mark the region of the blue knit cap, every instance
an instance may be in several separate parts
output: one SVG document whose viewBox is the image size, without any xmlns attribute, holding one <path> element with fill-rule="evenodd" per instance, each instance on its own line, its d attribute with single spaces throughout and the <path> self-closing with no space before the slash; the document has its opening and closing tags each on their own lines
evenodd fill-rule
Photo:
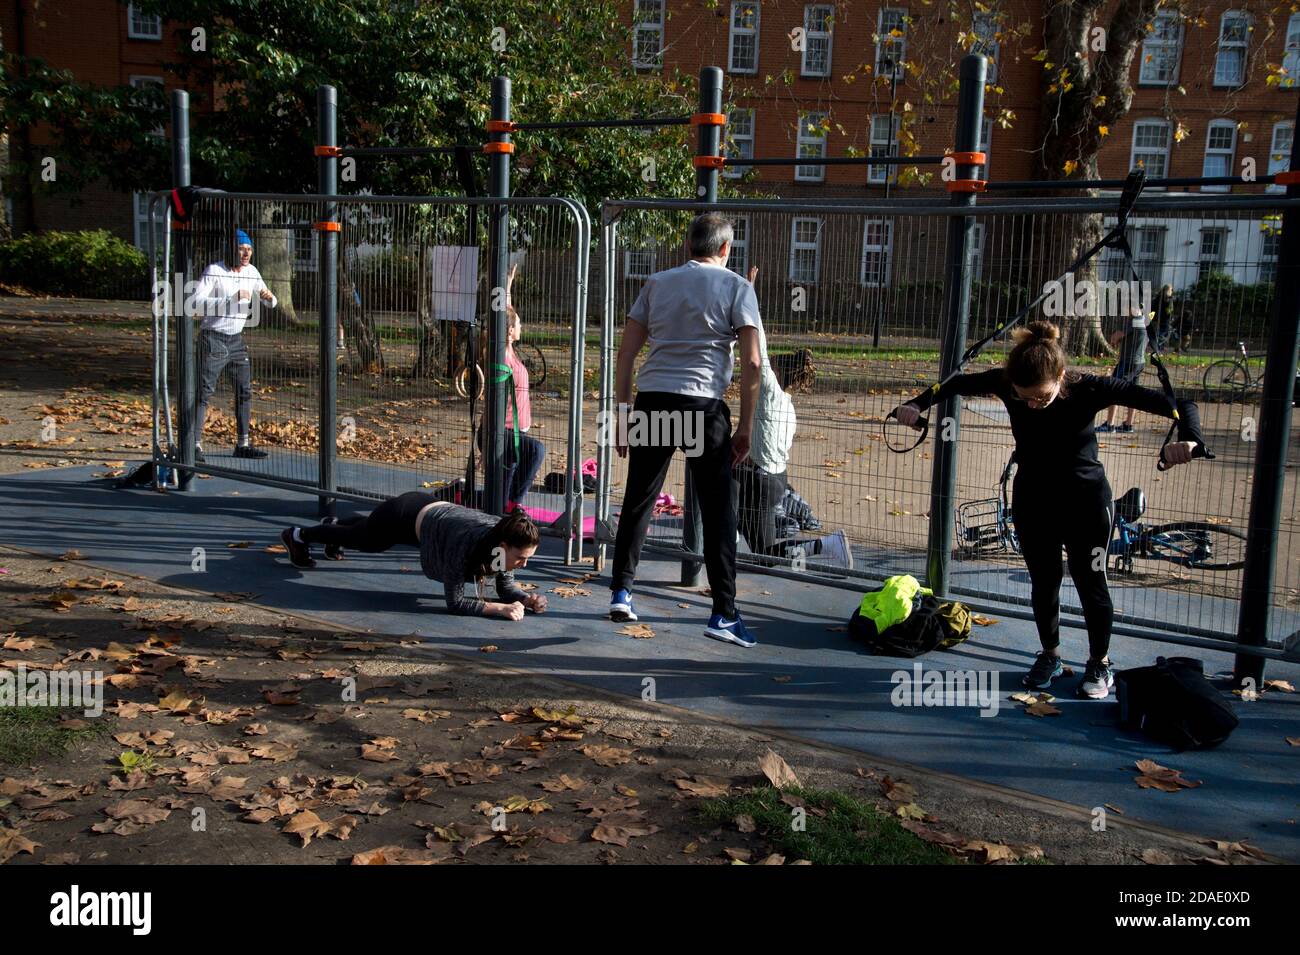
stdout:
<svg viewBox="0 0 1300 955">
<path fill-rule="evenodd" d="M 241 229 L 236 229 L 236 246 L 247 245 L 252 246 L 251 240 L 248 234 Z"/>
</svg>

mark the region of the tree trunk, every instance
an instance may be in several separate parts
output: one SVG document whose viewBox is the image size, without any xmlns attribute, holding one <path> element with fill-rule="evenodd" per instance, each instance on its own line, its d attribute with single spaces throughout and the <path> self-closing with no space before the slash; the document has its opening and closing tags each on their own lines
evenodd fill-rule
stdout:
<svg viewBox="0 0 1300 955">
<path fill-rule="evenodd" d="M 293 261 L 290 230 L 275 228 L 259 231 L 255 263 L 266 284 L 278 300 L 278 308 L 271 310 L 268 323 L 273 326 L 295 326 L 300 324 L 293 301 L 292 291 Z M 258 222 L 265 225 L 281 224 L 284 217 L 282 208 L 272 203 L 261 203 Z"/>
<path fill-rule="evenodd" d="M 339 313 L 348 348 L 355 354 L 360 371 L 367 373 L 382 373 L 385 367 L 382 352 L 381 340 L 363 304 L 358 302 L 353 284 L 346 271 L 341 269 L 339 277 Z"/>
</svg>

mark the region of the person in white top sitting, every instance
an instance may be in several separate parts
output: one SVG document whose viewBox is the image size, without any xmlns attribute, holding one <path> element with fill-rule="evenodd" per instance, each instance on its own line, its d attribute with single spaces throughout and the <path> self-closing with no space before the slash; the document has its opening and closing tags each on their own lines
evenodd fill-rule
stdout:
<svg viewBox="0 0 1300 955">
<path fill-rule="evenodd" d="M 755 410 L 750 456 L 732 470 L 737 483 L 738 529 L 754 554 L 797 560 L 810 557 L 820 562 L 853 568 L 852 553 L 843 530 L 819 539 L 783 539 L 778 522 L 779 509 L 786 494 L 788 460 L 797 425 L 794 404 L 785 389 L 790 385 L 774 369 L 768 354 L 765 333 L 759 326 L 759 340 L 762 363 L 760 393 Z M 753 284 L 758 272 L 758 266 L 749 268 L 748 281 Z"/>
<path fill-rule="evenodd" d="M 253 296 L 273 307 L 278 303 L 251 260 L 253 250 L 251 240 L 244 230 L 235 230 L 235 266 L 229 266 L 226 261 L 210 264 L 204 272 L 194 297 L 197 313 L 202 318 L 198 348 L 199 384 L 196 417 L 198 437 L 201 441 L 209 402 L 224 371 L 230 367 L 234 383 L 235 405 L 238 439 L 234 455 L 243 458 L 265 458 L 268 453 L 251 445 L 250 423 L 251 413 L 251 364 L 242 333 L 257 304 Z M 201 443 L 196 446 L 196 460 L 202 462 L 204 458 Z"/>
</svg>

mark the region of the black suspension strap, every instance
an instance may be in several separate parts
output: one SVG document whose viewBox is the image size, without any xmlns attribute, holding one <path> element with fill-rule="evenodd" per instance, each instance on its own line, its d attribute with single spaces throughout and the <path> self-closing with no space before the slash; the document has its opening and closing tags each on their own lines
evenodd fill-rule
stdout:
<svg viewBox="0 0 1300 955">
<path fill-rule="evenodd" d="M 1138 168 L 1129 174 L 1120 197 L 1117 222 L 1104 236 L 1080 255 L 1053 281 L 1044 285 L 1044 290 L 1009 319 L 1001 323 L 990 333 L 967 348 L 953 371 L 930 387 L 931 394 L 937 395 L 941 388 L 960 375 L 985 347 L 1021 322 L 1048 297 L 1057 285 L 1106 248 L 1120 249 L 1132 269 L 1132 258 L 1126 236 L 1128 218 L 1142 190 L 1145 179 L 1145 170 Z M 926 440 L 929 428 L 928 418 L 921 416 L 913 427 L 918 436 L 910 443 L 898 441 L 898 430 L 891 432 L 888 423 L 890 419 L 896 419 L 895 411 L 889 411 L 882 424 L 886 446 L 897 453 L 905 453 L 913 450 Z"/>
</svg>

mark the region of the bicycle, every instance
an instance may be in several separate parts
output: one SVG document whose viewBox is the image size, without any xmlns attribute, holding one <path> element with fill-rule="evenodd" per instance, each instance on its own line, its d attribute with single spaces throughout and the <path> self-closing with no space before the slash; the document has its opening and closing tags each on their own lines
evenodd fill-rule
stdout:
<svg viewBox="0 0 1300 955">
<path fill-rule="evenodd" d="M 1147 525 L 1140 522 L 1146 507 L 1145 493 L 1135 486 L 1115 501 L 1115 517 L 1107 553 L 1115 573 L 1133 574 L 1134 559 L 1159 560 L 1194 569 L 1224 571 L 1241 569 L 1245 565 L 1246 535 L 1238 529 L 1203 521 L 1179 521 L 1158 525 Z M 1020 553 L 1019 541 L 1015 531 L 1010 489 L 1015 460 L 1013 453 L 999 480 L 1000 492 L 997 497 L 963 504 L 957 509 L 958 557 L 977 558 L 999 553 Z"/>
<path fill-rule="evenodd" d="M 1245 342 L 1237 342 L 1238 355 L 1231 358 L 1217 360 L 1208 366 L 1203 377 L 1203 397 L 1206 402 L 1221 400 L 1226 392 L 1229 403 L 1243 402 L 1248 392 L 1262 387 L 1264 375 L 1254 376 L 1251 371 Z"/>
</svg>

